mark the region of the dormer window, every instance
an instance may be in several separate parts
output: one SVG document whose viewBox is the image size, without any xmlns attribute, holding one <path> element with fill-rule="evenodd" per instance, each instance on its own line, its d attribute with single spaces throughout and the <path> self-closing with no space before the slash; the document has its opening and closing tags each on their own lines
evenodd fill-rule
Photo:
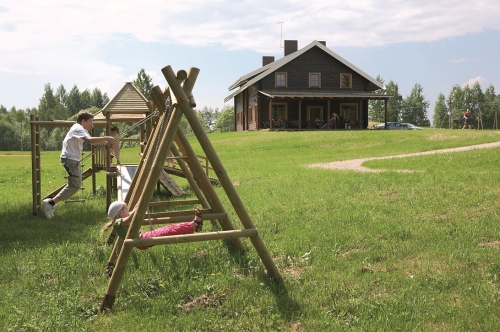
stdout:
<svg viewBox="0 0 500 332">
<path fill-rule="evenodd" d="M 309 88 L 321 88 L 321 74 L 319 73 L 309 73 Z"/>
<path fill-rule="evenodd" d="M 287 87 L 287 73 L 285 72 L 276 72 L 275 75 L 275 86 L 278 87 Z"/>
<path fill-rule="evenodd" d="M 348 73 L 341 73 L 340 76 L 340 88 L 352 88 L 352 74 Z"/>
</svg>

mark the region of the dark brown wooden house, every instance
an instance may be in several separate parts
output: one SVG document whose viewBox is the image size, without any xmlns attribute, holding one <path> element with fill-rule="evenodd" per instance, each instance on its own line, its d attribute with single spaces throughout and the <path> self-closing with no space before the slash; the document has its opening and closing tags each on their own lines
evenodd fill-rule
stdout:
<svg viewBox="0 0 500 332">
<path fill-rule="evenodd" d="M 329 49 L 324 41 L 314 41 L 301 49 L 297 50 L 297 41 L 287 39 L 284 43 L 284 57 L 275 61 L 274 57 L 264 56 L 262 67 L 241 77 L 229 87 L 229 90 L 237 90 L 225 98 L 225 103 L 233 98 L 235 113 L 235 131 L 266 129 L 294 130 L 317 129 L 366 129 L 368 125 L 368 100 L 373 99 L 383 99 L 387 101 L 388 96 L 373 92 L 383 88 L 381 83 Z M 329 126 L 329 120 L 335 113 L 340 117 Z"/>
</svg>

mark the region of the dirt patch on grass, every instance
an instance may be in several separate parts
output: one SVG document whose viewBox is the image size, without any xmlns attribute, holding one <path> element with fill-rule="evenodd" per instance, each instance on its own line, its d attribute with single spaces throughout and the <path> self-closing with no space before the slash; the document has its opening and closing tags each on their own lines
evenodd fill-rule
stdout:
<svg viewBox="0 0 500 332">
<path fill-rule="evenodd" d="M 494 240 L 496 241 L 487 242 L 489 243 L 484 243 L 482 242 L 478 244 L 478 246 L 483 247 L 487 246 L 492 247 L 498 247 L 500 244 L 500 240 Z"/>
<path fill-rule="evenodd" d="M 213 295 L 209 296 L 207 295 L 203 295 L 187 303 L 185 303 L 182 307 L 183 310 L 187 312 L 191 311 L 201 306 L 202 307 L 215 307 L 220 306 L 223 302 L 225 297 L 223 293 L 222 295 Z"/>
<path fill-rule="evenodd" d="M 499 142 L 487 143 L 478 145 L 462 147 L 444 149 L 399 155 L 379 157 L 365 158 L 331 162 L 329 163 L 314 164 L 307 166 L 310 168 L 319 168 L 337 170 L 352 170 L 360 172 L 382 172 L 386 170 L 372 169 L 362 166 L 364 162 L 372 160 L 377 160 L 409 157 L 427 155 L 442 153 L 448 153 L 465 151 L 477 149 L 493 148 L 500 147 L 500 140 Z"/>
</svg>

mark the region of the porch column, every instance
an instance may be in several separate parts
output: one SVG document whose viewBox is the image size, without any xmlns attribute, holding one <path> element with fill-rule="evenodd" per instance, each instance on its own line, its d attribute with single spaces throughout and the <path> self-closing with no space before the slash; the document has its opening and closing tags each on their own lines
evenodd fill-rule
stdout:
<svg viewBox="0 0 500 332">
<path fill-rule="evenodd" d="M 327 128 L 331 130 L 329 122 L 330 118 L 330 111 L 331 113 L 330 105 L 330 99 L 328 99 L 327 104 L 327 120 L 326 118 L 327 124 Z"/>
<path fill-rule="evenodd" d="M 273 130 L 272 112 L 272 99 L 273 98 L 269 97 L 269 103 L 268 110 L 270 126 L 270 130 Z"/>
<path fill-rule="evenodd" d="M 358 113 L 359 123 L 358 122 L 359 128 L 357 129 L 361 129 L 363 128 L 364 118 L 363 114 L 364 112 L 364 99 L 361 99 L 360 103 L 359 101 L 359 109 Z"/>
<path fill-rule="evenodd" d="M 299 98 L 298 114 L 299 130 L 301 130 L 301 122 L 302 124 L 301 117 L 301 104 L 302 98 Z"/>
<path fill-rule="evenodd" d="M 243 131 L 248 130 L 247 116 L 248 110 L 248 89 L 246 89 L 243 94 L 243 102 L 242 121 Z"/>
<path fill-rule="evenodd" d="M 387 114 L 388 116 L 387 111 L 388 113 L 387 106 L 387 99 L 384 99 L 385 116 L 385 128 L 383 129 L 387 130 L 389 129 L 388 127 L 387 118 Z"/>
</svg>

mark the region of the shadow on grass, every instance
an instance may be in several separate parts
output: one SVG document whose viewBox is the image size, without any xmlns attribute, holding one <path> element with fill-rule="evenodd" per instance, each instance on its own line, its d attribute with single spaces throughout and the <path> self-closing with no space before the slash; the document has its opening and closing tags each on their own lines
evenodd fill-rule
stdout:
<svg viewBox="0 0 500 332">
<path fill-rule="evenodd" d="M 283 319 L 287 321 L 290 321 L 302 314 L 302 309 L 297 301 L 291 297 L 285 283 L 285 279 L 281 276 L 275 277 L 271 277 L 263 270 L 256 270 L 262 272 L 253 274 L 258 277 L 261 283 L 265 284 L 273 293 L 275 297 L 278 311 Z M 245 254 L 247 250 L 256 250 L 252 247 L 243 252 L 239 250 L 234 246 L 233 242 L 229 240 L 225 240 L 224 242 L 228 248 L 234 263 L 239 265 L 239 269 L 244 272 L 245 275 L 250 274 L 250 268 L 252 263 Z"/>
<path fill-rule="evenodd" d="M 4 254 L 12 250 L 20 247 L 25 248 L 42 247 L 70 242 L 81 242 L 87 240 L 82 238 L 82 234 L 87 234 L 88 227 L 93 227 L 97 224 L 100 226 L 106 219 L 104 202 L 103 204 L 92 202 L 91 204 L 87 203 L 72 203 L 71 208 L 67 205 L 63 204 L 56 209 L 54 218 L 48 220 L 45 216 L 43 210 L 39 210 L 37 215 L 33 217 L 31 204 L 19 205 L 4 205 L 2 209 L 2 215 L 0 219 L 0 237 L 2 244 L 0 247 L 0 253 Z M 98 207 L 102 204 L 102 208 Z"/>
</svg>

